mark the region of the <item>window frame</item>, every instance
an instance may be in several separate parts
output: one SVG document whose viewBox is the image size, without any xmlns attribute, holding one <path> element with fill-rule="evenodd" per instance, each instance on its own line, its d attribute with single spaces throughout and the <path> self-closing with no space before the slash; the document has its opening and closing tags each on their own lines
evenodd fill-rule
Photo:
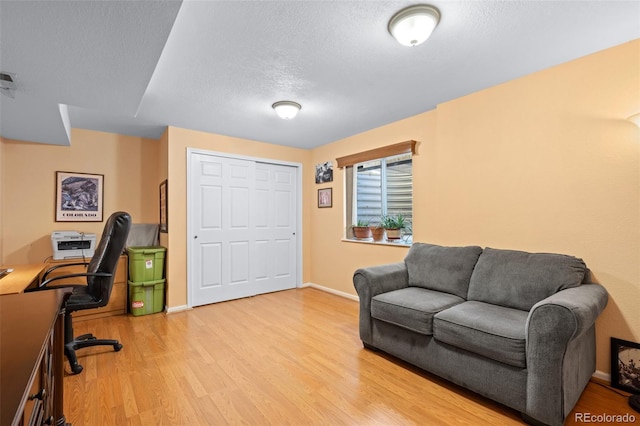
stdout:
<svg viewBox="0 0 640 426">
<path fill-rule="evenodd" d="M 409 232 L 398 242 L 392 242 L 387 240 L 377 241 L 356 239 L 352 233 L 351 228 L 358 218 L 358 167 L 364 163 L 378 161 L 380 162 L 379 166 L 372 167 L 380 167 L 380 205 L 381 217 L 394 212 L 389 212 L 388 187 L 388 168 L 394 165 L 388 161 L 395 157 L 399 157 L 403 154 L 409 154 L 408 158 L 402 159 L 397 163 L 411 162 L 411 212 L 408 217 L 412 218 L 413 214 L 413 156 L 415 152 L 415 141 L 407 141 L 406 143 L 396 144 L 396 146 L 403 144 L 410 149 L 403 148 L 401 152 L 393 152 L 386 148 L 375 150 L 367 151 L 365 156 L 361 153 L 348 156 L 351 160 L 343 163 L 340 158 L 337 163 L 345 168 L 345 194 L 347 194 L 344 213 L 345 222 L 347 225 L 343 240 L 351 242 L 355 242 L 407 246 L 411 246 L 413 238 L 411 224 L 411 219 L 409 222 Z M 386 156 L 375 158 L 371 158 L 372 151 Z M 361 159 L 362 161 L 353 163 L 354 159 Z"/>
</svg>

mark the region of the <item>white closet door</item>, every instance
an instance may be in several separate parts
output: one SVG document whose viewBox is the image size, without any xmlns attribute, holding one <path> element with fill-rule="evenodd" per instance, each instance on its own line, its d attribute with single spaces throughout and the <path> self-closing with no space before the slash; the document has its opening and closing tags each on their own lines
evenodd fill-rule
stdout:
<svg viewBox="0 0 640 426">
<path fill-rule="evenodd" d="M 190 160 L 191 178 L 190 182 L 191 210 L 188 214 L 192 231 L 189 263 L 190 277 L 191 305 L 195 306 L 239 298 L 283 289 L 294 288 L 297 268 L 296 259 L 296 168 L 247 160 L 192 153 Z"/>
<path fill-rule="evenodd" d="M 263 293 L 287 289 L 295 287 L 296 271 L 296 195 L 297 169 L 293 167 L 262 163 L 257 163 L 255 177 L 256 188 L 255 197 L 256 207 L 254 211 L 255 225 L 256 281 L 258 293 Z"/>
</svg>

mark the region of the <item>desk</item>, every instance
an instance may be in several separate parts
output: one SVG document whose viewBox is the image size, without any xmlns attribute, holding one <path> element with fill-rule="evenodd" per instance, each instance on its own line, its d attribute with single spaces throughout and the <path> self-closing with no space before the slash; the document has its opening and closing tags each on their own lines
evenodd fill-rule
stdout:
<svg viewBox="0 0 640 426">
<path fill-rule="evenodd" d="M 26 293 L 9 294 L 0 296 L 0 381 L 0 425 L 39 425 L 46 424 L 59 425 L 66 424 L 63 412 L 64 344 L 64 313 L 63 306 L 70 289 L 60 289 Z"/>
<path fill-rule="evenodd" d="M 11 268 L 15 270 L 0 279 L 0 295 L 21 293 L 39 279 L 39 275 L 43 271 L 45 264 L 42 263 L 38 264 L 8 265 L 1 267 L 3 268 Z"/>
</svg>

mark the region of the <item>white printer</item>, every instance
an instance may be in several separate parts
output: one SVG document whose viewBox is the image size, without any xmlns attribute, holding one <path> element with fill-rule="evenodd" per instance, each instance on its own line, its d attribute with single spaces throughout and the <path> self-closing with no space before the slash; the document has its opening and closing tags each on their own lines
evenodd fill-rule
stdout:
<svg viewBox="0 0 640 426">
<path fill-rule="evenodd" d="M 55 231 L 51 233 L 51 238 L 53 253 L 53 260 L 59 260 L 81 258 L 91 258 L 94 254 L 96 243 L 96 234 L 73 231 Z"/>
</svg>

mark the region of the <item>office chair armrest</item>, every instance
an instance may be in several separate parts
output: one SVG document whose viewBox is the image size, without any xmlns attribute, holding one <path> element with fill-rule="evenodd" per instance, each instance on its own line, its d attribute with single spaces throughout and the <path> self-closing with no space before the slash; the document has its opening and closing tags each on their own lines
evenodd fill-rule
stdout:
<svg viewBox="0 0 640 426">
<path fill-rule="evenodd" d="M 67 274 L 54 277 L 47 280 L 43 280 L 38 286 L 38 289 L 45 289 L 51 283 L 58 280 L 64 279 L 84 277 L 110 277 L 114 275 L 112 273 L 104 272 L 97 272 L 93 273 L 86 272 L 82 273 Z M 84 286 L 84 284 L 64 284 L 56 287 L 75 287 Z"/>
<path fill-rule="evenodd" d="M 46 281 L 48 274 L 60 268 L 74 266 L 88 266 L 89 262 L 79 262 L 77 263 L 70 263 L 58 264 L 53 266 L 49 268 L 44 272 L 42 276 L 41 281 Z"/>
</svg>

